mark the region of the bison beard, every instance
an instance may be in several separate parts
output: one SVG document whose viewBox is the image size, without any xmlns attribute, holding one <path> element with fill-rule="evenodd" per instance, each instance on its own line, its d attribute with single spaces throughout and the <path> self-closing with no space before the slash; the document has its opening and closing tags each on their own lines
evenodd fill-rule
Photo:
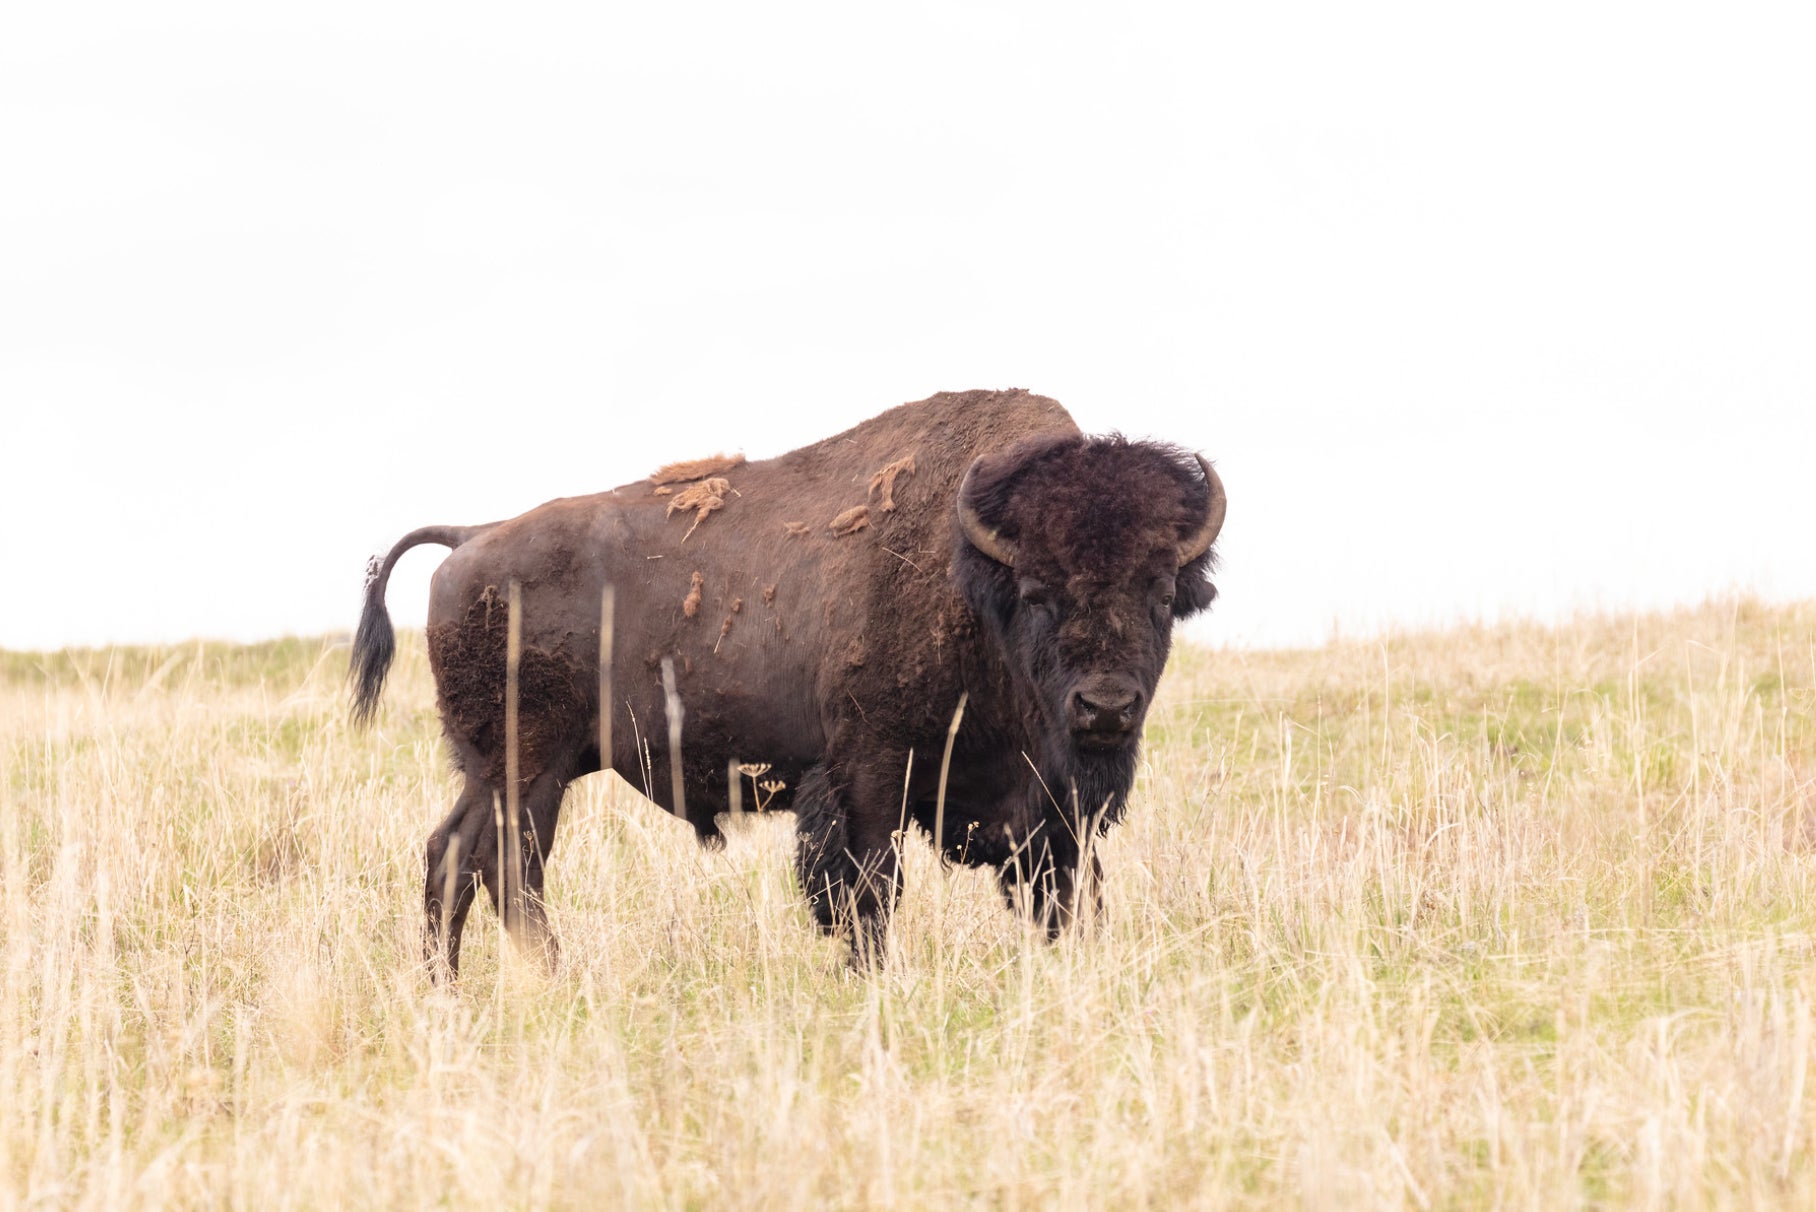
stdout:
<svg viewBox="0 0 1816 1212">
<path fill-rule="evenodd" d="M 1172 624 L 1211 604 L 1211 548 L 1225 512 L 1222 485 L 1203 458 L 1160 444 L 1084 436 L 1054 400 L 1018 390 L 943 394 L 889 411 L 842 434 L 769 461 L 710 460 L 592 496 L 554 501 L 504 523 L 412 531 L 371 572 L 353 655 L 356 719 L 371 718 L 393 653 L 384 586 L 400 554 L 420 542 L 454 549 L 434 575 L 427 635 L 445 733 L 467 786 L 427 843 L 425 949 L 436 973 L 456 971 L 463 921 L 483 886 L 516 936 L 554 955 L 540 889 L 568 782 L 609 767 L 715 845 L 728 800 L 727 767 L 759 763 L 766 806 L 796 811 L 798 872 L 811 913 L 822 929 L 849 936 L 855 961 L 879 958 L 898 889 L 903 814 L 952 862 L 996 868 L 1006 900 L 1052 934 L 1094 900 L 1097 868 L 1089 839 L 1121 819 L 1136 770 L 1140 730 L 1169 650 Z M 517 792 L 506 786 L 506 597 L 510 583 L 520 586 L 522 656 L 517 668 Z M 685 735 L 671 754 L 662 667 L 672 668 Z M 617 626 L 601 646 L 599 610 L 609 587 Z M 496 805 L 519 803 L 518 828 L 499 836 Z M 960 699 L 968 703 L 958 732 L 947 733 Z"/>
<path fill-rule="evenodd" d="M 1056 811 L 1064 823 L 1074 826 L 1081 834 L 1092 827 L 1101 832 L 1120 822 L 1134 778 L 1138 749 L 1132 745 L 1103 753 L 1069 754 L 1069 762 L 1054 761 L 1053 766 L 1063 772 L 1058 783 L 1049 780 L 1054 795 L 1063 797 Z"/>
</svg>

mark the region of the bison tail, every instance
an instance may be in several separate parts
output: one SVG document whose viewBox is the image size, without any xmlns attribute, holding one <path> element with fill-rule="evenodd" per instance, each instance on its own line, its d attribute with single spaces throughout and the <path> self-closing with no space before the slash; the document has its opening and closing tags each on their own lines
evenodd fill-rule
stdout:
<svg viewBox="0 0 1816 1212">
<path fill-rule="evenodd" d="M 368 565 L 363 608 L 353 643 L 349 677 L 353 684 L 352 716 L 356 725 L 368 725 L 374 715 L 395 650 L 395 636 L 384 598 L 389 575 L 401 554 L 418 545 L 434 542 L 453 549 L 491 526 L 470 527 L 430 526 L 413 531 L 398 542 L 382 559 L 374 555 Z"/>
</svg>

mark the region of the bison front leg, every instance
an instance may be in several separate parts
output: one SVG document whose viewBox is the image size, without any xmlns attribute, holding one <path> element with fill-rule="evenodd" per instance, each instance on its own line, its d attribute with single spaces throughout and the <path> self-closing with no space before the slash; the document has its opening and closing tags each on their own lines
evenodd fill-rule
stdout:
<svg viewBox="0 0 1816 1212">
<path fill-rule="evenodd" d="M 888 919 L 900 892 L 899 854 L 894 818 L 866 811 L 862 800 L 835 786 L 822 767 L 808 773 L 796 797 L 798 871 L 810 908 L 822 932 L 848 937 L 853 967 L 878 966 L 884 958 Z"/>
<path fill-rule="evenodd" d="M 1006 902 L 1012 910 L 1024 916 L 1052 940 L 1081 917 L 1093 916 L 1101 910 L 1101 867 L 1095 852 L 1081 856 L 1072 838 L 1053 839 L 1046 828 L 1041 828 L 1025 843 L 1017 847 L 1014 856 L 999 870 L 999 879 Z"/>
</svg>

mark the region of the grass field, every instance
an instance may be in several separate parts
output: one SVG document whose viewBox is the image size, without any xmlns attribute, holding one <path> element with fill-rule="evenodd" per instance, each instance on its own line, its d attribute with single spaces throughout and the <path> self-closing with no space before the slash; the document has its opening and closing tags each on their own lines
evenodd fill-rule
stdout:
<svg viewBox="0 0 1816 1212">
<path fill-rule="evenodd" d="M 801 1206 L 1816 1207 L 1811 1066 L 1816 1010 L 1816 606 L 1741 602 L 1667 615 L 1457 630 L 1278 652 L 1181 651 L 1162 686 L 1127 824 L 1104 843 L 1106 912 L 1095 926 L 1050 947 L 1027 936 L 981 874 L 942 870 L 916 840 L 885 970 L 857 976 L 811 927 L 790 875 L 790 818 L 744 820 L 718 855 L 621 784 L 587 780 L 570 794 L 548 893 L 565 960 L 552 977 L 502 947 L 495 914 L 476 910 L 459 991 L 432 992 L 419 965 L 421 845 L 453 796 L 419 637 L 408 637 L 375 731 L 351 731 L 341 679 L 347 653 L 319 642 L 0 656 L 0 1202 L 50 1207 Z"/>
</svg>

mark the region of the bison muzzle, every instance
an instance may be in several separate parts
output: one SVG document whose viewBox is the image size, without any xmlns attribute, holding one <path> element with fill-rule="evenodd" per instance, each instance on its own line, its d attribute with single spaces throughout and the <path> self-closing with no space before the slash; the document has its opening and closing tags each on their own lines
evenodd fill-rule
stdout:
<svg viewBox="0 0 1816 1212">
<path fill-rule="evenodd" d="M 353 653 L 354 717 L 371 719 L 395 648 L 384 586 L 401 553 L 424 542 L 453 549 L 433 577 L 426 639 L 445 733 L 466 782 L 456 804 L 427 840 L 425 949 L 435 971 L 457 971 L 463 920 L 483 886 L 517 941 L 553 954 L 541 889 L 565 791 L 574 779 L 608 766 L 712 845 L 722 842 L 716 821 L 752 769 L 763 776 L 747 801 L 796 812 L 801 887 L 821 928 L 850 938 L 855 960 L 877 956 L 899 887 L 898 844 L 910 821 L 952 862 L 995 868 L 1007 900 L 1054 934 L 1096 893 L 1097 863 L 1088 840 L 1120 819 L 1134 776 L 1141 729 L 1169 650 L 1173 624 L 1211 604 L 1213 547 L 1226 511 L 1222 483 L 1204 458 L 1165 444 L 1084 435 L 1055 400 L 1017 390 L 943 394 L 893 409 L 837 436 L 767 461 L 717 458 L 679 465 L 605 493 L 553 501 L 509 521 L 474 527 L 428 527 L 405 536 L 371 571 Z"/>
</svg>

